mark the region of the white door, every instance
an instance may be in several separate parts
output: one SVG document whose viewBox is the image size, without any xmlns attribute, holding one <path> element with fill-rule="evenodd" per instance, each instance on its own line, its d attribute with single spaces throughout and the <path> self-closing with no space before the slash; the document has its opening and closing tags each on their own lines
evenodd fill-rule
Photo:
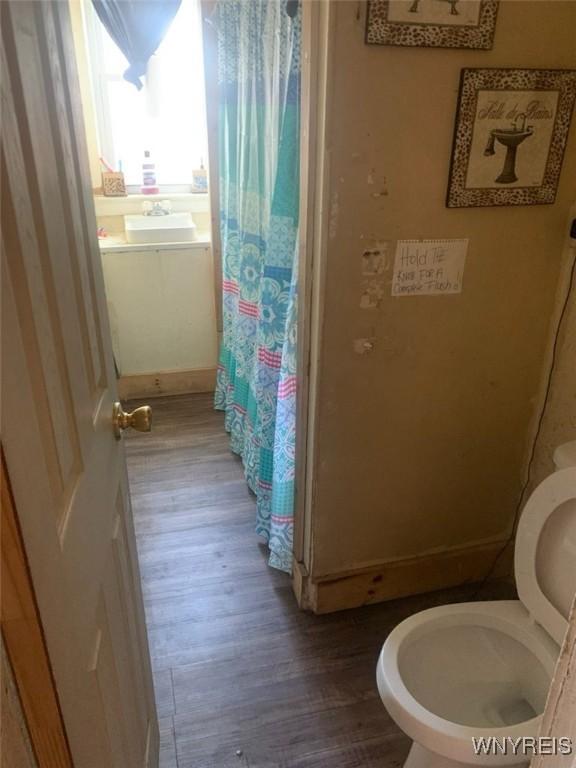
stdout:
<svg viewBox="0 0 576 768">
<path fill-rule="evenodd" d="M 114 435 L 112 416 L 116 389 L 82 122 L 67 2 L 0 2 L 2 18 L 2 440 L 56 684 L 75 768 L 154 768 L 158 762 L 158 732 L 123 448 Z"/>
</svg>

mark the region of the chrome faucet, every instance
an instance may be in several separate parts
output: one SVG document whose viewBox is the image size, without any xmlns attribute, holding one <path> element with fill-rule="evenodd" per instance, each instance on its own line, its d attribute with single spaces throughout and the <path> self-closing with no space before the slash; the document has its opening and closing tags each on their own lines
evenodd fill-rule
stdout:
<svg viewBox="0 0 576 768">
<path fill-rule="evenodd" d="M 170 200 L 163 200 L 161 201 L 145 201 L 142 205 L 143 214 L 146 216 L 160 216 L 169 215 L 172 211 L 172 205 Z"/>
</svg>

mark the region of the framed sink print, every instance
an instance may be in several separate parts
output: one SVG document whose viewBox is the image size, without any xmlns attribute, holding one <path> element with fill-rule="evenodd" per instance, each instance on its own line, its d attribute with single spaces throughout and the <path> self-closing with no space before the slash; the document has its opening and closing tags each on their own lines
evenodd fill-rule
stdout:
<svg viewBox="0 0 576 768">
<path fill-rule="evenodd" d="M 498 0 L 369 0 L 366 21 L 366 44 L 401 46 L 487 49 L 492 49 L 498 7 Z"/>
<path fill-rule="evenodd" d="M 576 96 L 576 70 L 518 69 L 462 69 L 447 197 L 447 208 L 551 204 L 555 199 Z"/>
</svg>

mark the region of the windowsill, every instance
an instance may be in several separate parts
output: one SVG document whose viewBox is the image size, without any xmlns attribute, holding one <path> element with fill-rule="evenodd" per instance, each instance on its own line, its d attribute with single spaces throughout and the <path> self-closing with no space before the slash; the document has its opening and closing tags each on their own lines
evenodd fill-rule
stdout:
<svg viewBox="0 0 576 768">
<path fill-rule="evenodd" d="M 109 197 L 101 195 L 94 195 L 96 216 L 113 216 L 129 214 L 137 214 L 142 212 L 142 203 L 146 201 L 170 200 L 172 204 L 172 211 L 177 212 L 188 211 L 192 213 L 210 212 L 209 193 L 171 193 L 162 191 L 156 195 L 130 194 L 124 197 Z"/>
</svg>

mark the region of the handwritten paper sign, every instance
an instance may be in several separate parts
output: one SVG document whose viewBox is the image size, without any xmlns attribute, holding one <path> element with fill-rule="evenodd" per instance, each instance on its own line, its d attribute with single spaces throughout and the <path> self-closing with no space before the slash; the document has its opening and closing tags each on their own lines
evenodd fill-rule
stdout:
<svg viewBox="0 0 576 768">
<path fill-rule="evenodd" d="M 392 295 L 396 296 L 449 294 L 461 292 L 464 267 L 468 244 L 468 239 L 447 239 L 445 240 L 402 240 L 397 243 L 392 284 Z"/>
</svg>

